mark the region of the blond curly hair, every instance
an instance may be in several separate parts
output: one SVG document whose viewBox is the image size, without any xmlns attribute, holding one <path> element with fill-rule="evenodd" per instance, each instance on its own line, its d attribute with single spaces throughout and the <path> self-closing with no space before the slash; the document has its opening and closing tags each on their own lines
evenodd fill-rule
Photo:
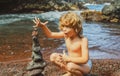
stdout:
<svg viewBox="0 0 120 76">
<path fill-rule="evenodd" d="M 59 26 L 60 30 L 62 30 L 64 26 L 72 28 L 75 30 L 79 37 L 83 37 L 83 33 L 82 22 L 82 18 L 80 16 L 73 12 L 69 12 L 65 14 L 64 14 L 60 17 L 60 21 L 59 19 L 60 25 Z"/>
</svg>

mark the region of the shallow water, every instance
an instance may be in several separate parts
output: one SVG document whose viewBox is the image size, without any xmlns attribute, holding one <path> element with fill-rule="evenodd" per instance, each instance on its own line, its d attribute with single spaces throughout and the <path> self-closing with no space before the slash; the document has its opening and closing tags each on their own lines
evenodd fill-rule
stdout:
<svg viewBox="0 0 120 76">
<path fill-rule="evenodd" d="M 65 11 L 63 12 L 50 12 L 39 14 L 14 14 L 0 15 L 0 61 L 1 61 L 20 60 L 30 58 L 31 52 L 31 48 L 32 42 L 31 38 L 32 26 L 34 25 L 32 21 L 32 19 L 36 16 L 42 19 L 42 21 L 46 20 L 50 21 L 49 22 L 47 26 L 53 31 L 59 31 L 58 26 L 59 16 L 60 18 L 61 14 L 65 13 Z M 93 22 L 84 22 L 83 25 L 84 31 L 83 31 L 85 36 L 88 37 L 89 41 L 89 44 L 90 58 L 95 59 L 103 59 L 108 58 L 106 59 L 120 58 L 120 37 L 120 26 L 119 24 L 111 23 L 105 23 L 97 22 L 99 23 Z M 62 39 L 54 39 L 46 38 L 46 37 L 42 31 L 41 32 L 41 28 L 39 34 L 39 38 L 41 46 L 41 49 L 44 53 L 44 51 L 48 51 L 49 52 L 51 50 L 62 51 L 63 49 L 67 49 L 65 47 L 64 40 Z M 74 11 L 77 12 L 79 15 L 80 11 L 79 11 Z"/>
<path fill-rule="evenodd" d="M 88 9 L 92 10 L 101 11 L 102 9 L 106 4 L 85 4 L 84 6 L 88 7 Z"/>
</svg>

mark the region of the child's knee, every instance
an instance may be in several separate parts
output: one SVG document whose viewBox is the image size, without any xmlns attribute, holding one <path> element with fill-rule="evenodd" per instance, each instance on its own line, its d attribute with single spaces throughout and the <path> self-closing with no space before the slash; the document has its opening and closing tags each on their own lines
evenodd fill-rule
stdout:
<svg viewBox="0 0 120 76">
<path fill-rule="evenodd" d="M 74 64 L 72 63 L 68 63 L 67 66 L 67 70 L 72 73 L 76 75 L 77 76 L 82 76 L 82 72 L 81 71 L 74 68 Z"/>
<path fill-rule="evenodd" d="M 68 63 L 67 66 L 67 70 L 71 72 L 73 72 L 74 71 L 73 66 L 74 68 L 73 63 Z"/>
<path fill-rule="evenodd" d="M 54 62 L 58 54 L 56 53 L 52 53 L 50 56 L 50 61 Z"/>
</svg>

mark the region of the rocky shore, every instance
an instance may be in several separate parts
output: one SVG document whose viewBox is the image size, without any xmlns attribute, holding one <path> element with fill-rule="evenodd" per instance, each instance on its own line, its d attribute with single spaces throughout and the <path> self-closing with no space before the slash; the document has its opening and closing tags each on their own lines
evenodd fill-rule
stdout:
<svg viewBox="0 0 120 76">
<path fill-rule="evenodd" d="M 91 59 L 92 61 L 92 69 L 89 75 L 86 76 L 120 76 L 120 60 L 119 58 L 117 59 Z M 14 59 L 16 59 L 15 57 L 13 58 L 14 60 L 10 60 L 2 62 L 0 62 L 0 76 L 29 76 L 29 72 L 26 70 L 27 68 L 28 63 L 31 61 L 31 55 L 30 55 L 31 53 L 29 52 L 29 55 L 25 58 L 21 60 L 17 59 L 17 60 Z M 60 52 L 58 51 L 54 51 L 50 50 L 52 51 L 46 51 L 42 52 L 43 57 L 46 62 L 47 62 L 47 66 L 45 68 L 43 72 L 44 76 L 59 76 L 65 73 L 65 71 L 60 68 L 49 61 L 49 57 L 52 52 Z"/>
<path fill-rule="evenodd" d="M 113 0 L 102 0 L 98 1 L 94 0 L 88 1 L 90 0 L 41 0 L 43 1 L 39 0 L 0 0 L 0 8 L 1 6 L 0 10 L 0 14 L 17 13 L 39 13 L 49 11 L 60 11 L 73 10 L 77 10 L 88 9 L 87 7 L 83 6 L 85 3 L 89 3 L 94 4 L 92 3 L 98 4 L 102 4 L 107 2 L 109 3 Z"/>
<path fill-rule="evenodd" d="M 86 10 L 82 12 L 81 15 L 85 21 L 89 21 L 100 22 L 105 22 L 118 23 L 120 22 L 120 18 L 114 17 L 109 15 L 105 15 L 100 11 L 88 10 Z"/>
<path fill-rule="evenodd" d="M 87 9 L 87 7 L 83 6 L 83 3 L 81 2 L 73 2 L 75 3 L 71 2 L 67 2 L 63 0 L 46 0 L 42 1 L 40 0 L 34 1 L 36 0 L 32 1 L 34 0 L 12 0 L 8 1 L 0 1 L 0 8 L 1 6 L 0 10 L 0 14 L 13 13 L 38 13 L 52 11 L 61 11 L 74 10 Z"/>
<path fill-rule="evenodd" d="M 39 13 L 51 11 L 64 11 L 73 10 L 71 11 L 78 10 L 85 10 L 82 13 L 83 18 L 86 20 L 96 21 L 107 22 L 120 22 L 120 14 L 119 16 L 120 10 L 120 0 L 109 1 L 111 2 L 110 5 L 105 5 L 103 9 L 99 12 L 97 11 L 93 11 L 89 10 L 85 5 L 84 7 L 85 2 L 83 1 L 79 2 L 81 1 L 70 1 L 72 2 L 61 0 L 63 1 L 59 0 L 46 0 L 42 1 L 38 0 L 38 1 L 29 0 L 23 1 L 25 0 L 18 0 L 20 1 L 14 0 L 10 0 L 12 1 L 0 1 L 0 14 L 18 13 Z M 102 2 L 104 2 L 103 0 Z M 89 3 L 91 3 L 90 1 Z M 101 3 L 100 1 L 99 3 Z"/>
<path fill-rule="evenodd" d="M 120 21 L 120 13 L 119 15 L 120 11 L 120 0 L 116 0 L 112 1 L 110 5 L 105 5 L 102 10 L 103 11 L 95 11 L 87 10 L 82 12 L 81 14 L 85 20 L 95 21 L 100 22 L 98 21 L 103 22 L 110 22 L 119 23 Z"/>
<path fill-rule="evenodd" d="M 120 59 L 92 59 L 93 65 L 92 69 L 89 75 L 87 76 L 120 76 L 120 64 L 119 66 L 120 62 Z M 0 76 L 29 76 L 27 70 L 26 72 L 26 67 L 28 63 L 30 60 L 25 61 L 15 62 L 0 63 Z M 55 65 L 48 61 L 46 62 L 48 63 L 43 72 L 44 76 L 59 76 L 63 74 L 64 72 L 65 74 L 65 71 L 60 69 L 59 67 Z"/>
</svg>

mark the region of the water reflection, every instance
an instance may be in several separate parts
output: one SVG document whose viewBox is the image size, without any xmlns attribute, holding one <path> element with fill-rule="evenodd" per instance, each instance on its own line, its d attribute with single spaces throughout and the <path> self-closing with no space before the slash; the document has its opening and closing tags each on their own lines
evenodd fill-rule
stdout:
<svg viewBox="0 0 120 76">
<path fill-rule="evenodd" d="M 89 26 L 86 26 L 86 30 L 90 29 L 89 32 L 87 30 L 86 32 L 89 39 L 89 46 L 91 54 L 91 58 L 119 58 L 120 56 L 120 46 L 119 48 L 120 44 L 119 42 L 120 40 L 120 28 L 119 24 L 111 23 L 93 23 L 90 25 L 91 22 L 88 22 L 87 25 Z"/>
</svg>

